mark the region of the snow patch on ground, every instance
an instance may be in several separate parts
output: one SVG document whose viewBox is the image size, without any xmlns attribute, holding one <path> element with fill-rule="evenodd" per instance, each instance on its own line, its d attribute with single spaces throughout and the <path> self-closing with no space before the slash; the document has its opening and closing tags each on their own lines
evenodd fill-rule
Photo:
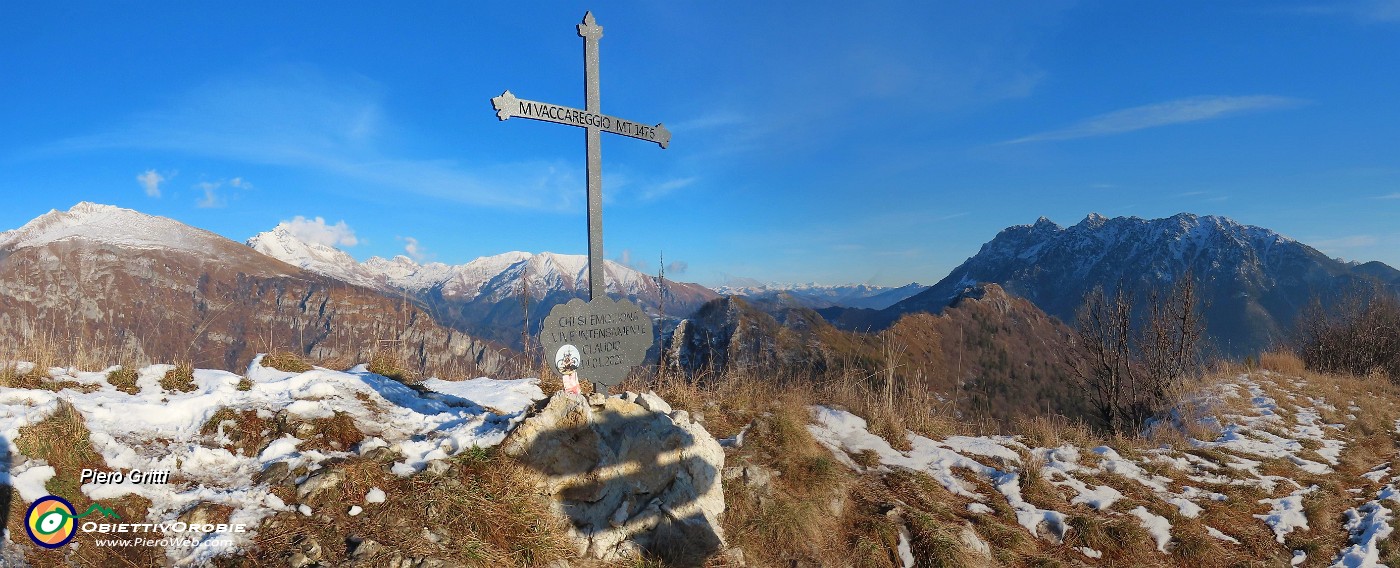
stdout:
<svg viewBox="0 0 1400 568">
<path fill-rule="evenodd" d="M 514 381 L 473 380 L 464 385 L 432 379 L 423 384 L 433 391 L 426 395 L 360 366 L 344 372 L 318 368 L 302 373 L 285 372 L 261 366 L 260 355 L 243 376 L 218 370 L 195 370 L 193 392 L 164 391 L 158 384 L 171 365 L 154 365 L 138 370 L 137 394 L 122 392 L 106 382 L 106 373 L 54 368 L 51 378 L 96 387 L 92 392 L 0 389 L 0 436 L 4 436 L 13 463 L 3 482 L 13 486 L 27 503 L 48 494 L 43 485 L 54 475 L 54 469 L 32 456 L 24 456 L 15 444 L 21 428 L 45 420 L 65 400 L 81 414 L 94 447 L 112 470 L 171 471 L 171 484 L 84 484 L 80 489 L 88 498 L 99 501 L 134 494 L 151 500 L 147 522 L 170 522 L 200 501 L 232 506 L 231 520 L 255 527 L 262 519 L 290 507 L 269 492 L 267 484 L 254 484 L 253 477 L 274 463 L 286 462 L 290 468 L 318 469 L 324 460 L 351 456 L 353 447 L 339 451 L 302 449 L 304 441 L 289 435 L 273 441 L 257 455 L 229 452 L 226 432 L 205 435 L 201 429 L 221 409 L 254 411 L 268 419 L 284 408 L 289 414 L 310 419 L 345 413 L 366 436 L 368 448 L 389 446 L 406 456 L 392 469 L 403 476 L 421 470 L 429 460 L 447 457 L 474 447 L 498 445 L 532 401 L 544 398 L 534 378 Z M 235 548 L 250 543 L 253 533 L 212 534 L 194 550 L 169 548 L 166 555 L 170 562 L 204 564 L 223 549 L 208 541 L 214 538 L 232 539 Z M 245 377 L 252 387 L 246 391 L 237 389 Z"/>
<path fill-rule="evenodd" d="M 1306 488 L 1299 489 L 1286 497 L 1260 499 L 1259 503 L 1272 505 L 1271 511 L 1267 514 L 1257 514 L 1253 516 L 1262 520 L 1271 527 L 1276 536 L 1276 541 L 1281 544 L 1285 542 L 1285 536 L 1296 530 L 1309 530 L 1309 525 L 1303 509 L 1303 497 L 1319 488 L 1315 484 Z"/>
</svg>

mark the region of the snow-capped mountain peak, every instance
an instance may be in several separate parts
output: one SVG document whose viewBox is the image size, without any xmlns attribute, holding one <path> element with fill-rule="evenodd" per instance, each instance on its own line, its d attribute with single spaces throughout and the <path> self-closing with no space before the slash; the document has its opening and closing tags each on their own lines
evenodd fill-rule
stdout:
<svg viewBox="0 0 1400 568">
<path fill-rule="evenodd" d="M 180 250 L 203 253 L 214 252 L 227 240 L 216 234 L 189 226 L 169 218 L 154 216 L 114 206 L 81 201 L 66 211 L 52 210 L 13 230 L 0 232 L 0 249 L 13 249 L 41 246 L 64 241 L 84 241 L 144 249 Z"/>
<path fill-rule="evenodd" d="M 774 283 L 761 284 L 746 280 L 737 285 L 722 286 L 716 289 L 718 293 L 728 296 L 742 296 L 756 300 L 774 299 L 780 296 L 785 296 L 794 300 L 800 305 L 816 309 L 838 306 L 858 308 L 882 309 L 923 291 L 926 287 L 916 282 L 899 287 L 886 287 L 863 284 L 825 285 L 813 283 L 801 284 Z"/>
<path fill-rule="evenodd" d="M 373 288 L 383 288 L 382 280 L 372 271 L 367 269 L 347 253 L 326 244 L 308 242 L 295 235 L 290 228 L 283 224 L 270 231 L 261 233 L 247 240 L 246 244 L 258 252 L 294 266 L 341 280 L 350 283 Z"/>
</svg>

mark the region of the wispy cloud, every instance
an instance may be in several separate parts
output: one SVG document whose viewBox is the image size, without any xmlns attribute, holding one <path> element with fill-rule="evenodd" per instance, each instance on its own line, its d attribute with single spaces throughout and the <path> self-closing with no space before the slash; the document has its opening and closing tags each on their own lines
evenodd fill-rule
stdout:
<svg viewBox="0 0 1400 568">
<path fill-rule="evenodd" d="M 147 196 L 157 198 L 161 197 L 160 183 L 168 180 L 155 170 L 151 169 L 136 176 L 136 180 L 141 184 Z"/>
<path fill-rule="evenodd" d="M 1395 192 L 1397 193 L 1393 193 L 1386 195 L 1376 196 L 1375 199 L 1400 199 L 1400 192 Z"/>
<path fill-rule="evenodd" d="M 328 224 L 323 217 L 317 216 L 311 220 L 299 215 L 288 221 L 282 221 L 278 226 L 285 228 L 293 235 L 305 242 L 325 245 L 335 247 L 352 247 L 360 243 L 354 230 L 343 220 L 333 224 Z"/>
<path fill-rule="evenodd" d="M 200 208 L 217 208 L 226 206 L 227 200 L 222 190 L 225 186 L 238 191 L 253 189 L 253 185 L 242 177 L 237 177 L 230 179 L 222 179 L 214 181 L 202 181 L 191 186 L 203 195 L 196 200 L 196 206 Z"/>
<path fill-rule="evenodd" d="M 209 82 L 179 96 L 164 108 L 137 114 L 108 130 L 59 141 L 38 150 L 41 154 L 116 149 L 151 149 L 265 165 L 305 168 L 357 182 L 359 189 L 413 194 L 476 205 L 544 210 L 576 210 L 583 198 L 583 165 L 566 161 L 524 160 L 507 163 L 469 164 L 455 160 L 396 156 L 390 145 L 405 136 L 383 116 L 379 85 L 364 79 L 328 78 L 314 69 L 291 67 L 256 76 L 231 77 Z M 205 193 L 198 203 L 205 208 L 221 204 L 215 187 L 195 186 Z M 231 179 L 221 189 L 237 187 Z"/>
<path fill-rule="evenodd" d="M 688 262 L 681 260 L 676 260 L 666 265 L 666 270 L 669 274 L 676 275 L 685 274 L 689 268 Z"/>
<path fill-rule="evenodd" d="M 643 271 L 647 269 L 648 263 L 644 260 L 636 258 L 630 249 L 623 249 L 619 255 L 613 259 L 615 261 L 625 266 L 632 268 L 636 270 Z"/>
<path fill-rule="evenodd" d="M 203 195 L 196 202 L 196 206 L 200 208 L 212 208 L 223 207 L 226 203 L 224 199 L 216 193 L 222 185 L 222 181 L 214 182 L 203 181 L 196 184 L 193 187 L 202 191 Z"/>
<path fill-rule="evenodd" d="M 1254 96 L 1206 96 L 1186 98 L 1129 108 L 1098 115 L 1064 128 L 1035 134 L 1005 142 L 1007 144 L 1063 140 L 1105 136 L 1164 126 L 1217 119 L 1244 113 L 1294 108 L 1307 102 L 1300 99 L 1278 96 L 1258 95 Z"/>
<path fill-rule="evenodd" d="M 664 181 L 643 189 L 641 197 L 644 201 L 651 201 L 668 195 L 675 191 L 691 185 L 699 178 L 692 176 L 691 177 L 675 178 Z"/>
<path fill-rule="evenodd" d="M 428 252 L 426 248 L 415 237 L 395 237 L 405 243 L 404 250 L 407 256 L 416 262 L 422 263 L 431 260 L 434 255 Z"/>
</svg>

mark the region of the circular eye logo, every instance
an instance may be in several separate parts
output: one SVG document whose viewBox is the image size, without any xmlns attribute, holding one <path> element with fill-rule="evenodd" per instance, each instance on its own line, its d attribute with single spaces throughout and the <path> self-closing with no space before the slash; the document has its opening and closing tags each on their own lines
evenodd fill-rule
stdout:
<svg viewBox="0 0 1400 568">
<path fill-rule="evenodd" d="M 25 518 L 25 525 L 28 535 L 36 544 L 51 549 L 61 547 L 73 539 L 76 533 L 75 518 L 76 512 L 68 501 L 60 497 L 49 495 L 36 500 L 29 508 Z"/>
</svg>

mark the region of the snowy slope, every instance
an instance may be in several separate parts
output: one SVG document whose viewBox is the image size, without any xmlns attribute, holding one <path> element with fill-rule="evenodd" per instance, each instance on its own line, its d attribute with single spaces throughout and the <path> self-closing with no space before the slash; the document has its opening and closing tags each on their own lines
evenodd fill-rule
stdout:
<svg viewBox="0 0 1400 568">
<path fill-rule="evenodd" d="M 845 465 L 858 471 L 913 470 L 924 474 L 966 503 L 968 516 L 995 515 L 1008 508 L 1023 531 L 1054 543 L 1081 544 L 1068 520 L 1089 514 L 1138 524 L 1167 565 L 1187 565 L 1182 542 L 1208 535 L 1222 550 L 1220 561 L 1230 557 L 1259 559 L 1260 533 L 1279 545 L 1275 562 L 1344 567 L 1376 567 L 1394 527 L 1393 512 L 1400 504 L 1400 477 L 1391 470 L 1396 451 L 1390 439 L 1400 433 L 1400 421 L 1382 421 L 1385 452 L 1387 462 L 1359 469 L 1346 454 L 1364 443 L 1378 416 L 1395 416 L 1394 401 L 1354 391 L 1358 384 L 1334 384 L 1262 371 L 1230 378 L 1191 402 L 1202 426 L 1215 426 L 1215 435 L 1201 440 L 1186 433 L 1184 443 L 1077 446 L 1063 438 L 1056 445 L 1038 446 L 1022 436 L 952 436 L 939 440 L 907 432 L 907 450 L 897 450 L 885 439 L 871 433 L 865 420 L 844 410 L 814 406 L 809 431 Z M 1075 545 L 1081 561 L 1093 565 L 1116 565 L 1100 550 Z M 1338 518 L 1308 512 L 1316 505 L 1338 501 L 1351 503 Z M 1315 542 L 1330 542 L 1339 533 L 1344 544 L 1329 550 L 1315 550 Z M 1051 500 L 1044 491 L 1025 491 L 1043 482 L 1053 488 Z M 1240 524 L 1240 518 L 1253 518 L 1257 524 Z"/>
<path fill-rule="evenodd" d="M 308 243 L 298 238 L 285 225 L 280 225 L 271 231 L 260 233 L 244 243 L 258 252 L 300 268 L 353 284 L 379 289 L 387 288 L 383 279 L 374 271 L 363 266 L 348 254 L 334 247 L 319 243 Z"/>
<path fill-rule="evenodd" d="M 499 301 L 514 297 L 523 280 L 527 282 L 534 298 L 542 298 L 553 292 L 573 292 L 586 289 L 587 257 L 583 255 L 565 255 L 546 252 L 537 254 L 515 251 L 479 258 L 461 265 L 438 263 L 420 264 L 405 256 L 388 259 L 373 257 L 361 263 L 343 251 L 325 244 L 304 242 L 282 225 L 248 239 L 246 244 L 261 253 L 298 267 L 343 281 L 377 288 L 420 294 L 436 289 L 444 296 L 460 301 L 490 300 Z M 636 296 L 655 292 L 654 277 L 608 259 L 604 264 L 608 293 Z"/>
<path fill-rule="evenodd" d="M 66 211 L 51 210 L 16 229 L 0 233 L 0 249 L 13 249 L 42 246 L 60 242 L 81 241 L 138 249 L 177 250 L 214 255 L 227 240 L 223 237 L 167 218 L 144 214 L 133 210 L 82 201 Z"/>
<path fill-rule="evenodd" d="M 89 499 L 102 502 L 134 493 L 151 501 L 149 517 L 128 522 L 170 522 L 196 503 L 209 502 L 233 507 L 229 522 L 249 524 L 253 531 L 241 534 L 208 533 L 196 548 L 167 547 L 167 560 L 180 565 L 205 565 L 214 554 L 230 551 L 215 540 L 233 539 L 235 545 L 246 545 L 255 537 L 259 521 L 293 507 L 272 493 L 270 485 L 255 478 L 274 464 L 286 463 L 290 471 L 304 466 L 314 473 L 324 461 L 388 447 L 403 457 L 391 467 L 397 475 L 412 475 L 428 463 L 472 448 L 497 445 L 531 403 L 544 397 L 536 379 L 501 381 L 486 379 L 458 382 L 428 380 L 422 386 L 438 392 L 421 393 L 358 366 L 345 372 L 319 368 L 299 374 L 262 367 L 260 355 L 242 376 L 217 370 L 195 370 L 193 392 L 166 391 L 160 382 L 171 365 L 153 365 L 140 370 L 135 395 L 120 391 L 106 381 L 106 372 L 81 372 L 73 369 L 51 368 L 47 375 L 65 387 L 57 390 L 0 388 L 0 434 L 5 438 L 12 466 L 0 475 L 0 482 L 13 486 L 26 503 L 48 494 L 44 484 L 55 475 L 54 467 L 21 452 L 15 443 L 25 427 L 46 419 L 63 400 L 73 405 L 91 432 L 90 439 L 111 470 L 171 471 L 171 484 L 84 484 L 80 490 Z M 288 434 L 252 456 L 228 450 L 233 422 L 209 425 L 219 410 L 251 411 L 270 419 L 283 413 L 291 419 L 310 420 L 345 412 L 367 438 L 356 447 L 333 451 L 301 448 L 305 441 Z M 11 534 L 6 549 L 25 536 Z M 22 362 L 20 372 L 33 367 Z"/>
</svg>

